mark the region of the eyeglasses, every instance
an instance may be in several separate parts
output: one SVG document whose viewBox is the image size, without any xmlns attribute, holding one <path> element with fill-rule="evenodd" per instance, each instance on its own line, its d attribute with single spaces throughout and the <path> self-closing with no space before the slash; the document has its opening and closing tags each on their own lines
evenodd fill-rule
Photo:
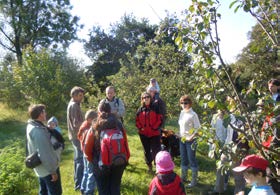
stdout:
<svg viewBox="0 0 280 195">
<path fill-rule="evenodd" d="M 144 96 L 146 97 L 142 97 L 142 99 L 149 99 L 151 97 L 148 96 Z"/>
<path fill-rule="evenodd" d="M 181 106 L 182 104 L 186 105 L 190 103 L 186 102 L 180 102 Z"/>
</svg>

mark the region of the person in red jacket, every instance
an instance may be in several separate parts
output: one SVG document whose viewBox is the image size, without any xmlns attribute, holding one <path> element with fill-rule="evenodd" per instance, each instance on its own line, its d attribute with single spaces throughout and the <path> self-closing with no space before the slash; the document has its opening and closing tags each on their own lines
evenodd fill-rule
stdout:
<svg viewBox="0 0 280 195">
<path fill-rule="evenodd" d="M 161 151 L 157 153 L 155 161 L 156 161 L 156 172 L 157 174 L 153 179 L 150 184 L 149 191 L 149 195 L 171 195 L 169 194 L 176 195 L 185 195 L 185 189 L 180 177 L 173 171 L 175 165 L 169 152 L 165 151 Z"/>
<path fill-rule="evenodd" d="M 141 106 L 138 110 L 136 114 L 136 127 L 137 127 L 141 142 L 144 149 L 145 160 L 148 167 L 148 173 L 153 173 L 152 167 L 152 163 L 154 160 L 157 153 L 161 150 L 160 135 L 161 135 L 160 128 L 162 121 L 162 114 L 160 114 L 157 108 L 158 107 L 153 106 L 152 103 L 151 95 L 149 93 L 145 92 L 141 94 Z"/>
</svg>

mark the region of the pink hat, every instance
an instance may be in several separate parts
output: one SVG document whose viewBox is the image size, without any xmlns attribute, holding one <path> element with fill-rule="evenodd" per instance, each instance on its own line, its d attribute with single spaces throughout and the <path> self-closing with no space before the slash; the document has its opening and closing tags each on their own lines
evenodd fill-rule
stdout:
<svg viewBox="0 0 280 195">
<path fill-rule="evenodd" d="M 156 165 L 156 173 L 164 172 L 168 172 L 173 170 L 174 168 L 174 164 L 172 160 L 171 155 L 170 156 L 169 152 L 165 151 L 161 151 L 159 152 L 158 152 L 155 159 Z"/>
<path fill-rule="evenodd" d="M 249 155 L 245 157 L 242 161 L 241 165 L 237 167 L 233 168 L 233 171 L 237 172 L 241 172 L 245 170 L 250 167 L 257 168 L 257 169 L 266 170 L 266 169 L 268 166 L 269 162 L 263 158 L 257 155 L 253 154 L 254 155 Z"/>
</svg>

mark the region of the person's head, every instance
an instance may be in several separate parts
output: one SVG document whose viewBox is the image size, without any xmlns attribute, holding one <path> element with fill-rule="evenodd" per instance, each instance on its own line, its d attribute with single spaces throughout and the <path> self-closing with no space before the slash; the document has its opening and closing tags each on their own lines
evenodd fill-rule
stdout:
<svg viewBox="0 0 280 195">
<path fill-rule="evenodd" d="M 57 121 L 56 117 L 52 116 L 54 117 L 52 117 L 48 120 L 47 124 L 50 129 L 55 129 L 58 125 L 58 119 Z"/>
<path fill-rule="evenodd" d="M 251 185 L 252 185 L 264 182 L 266 177 L 266 170 L 268 166 L 269 162 L 263 158 L 257 155 L 253 154 L 254 155 L 249 155 L 245 157 L 240 165 L 234 168 L 233 167 L 233 171 L 238 172 L 242 172 L 247 183 Z"/>
<path fill-rule="evenodd" d="M 98 113 L 93 110 L 91 109 L 87 111 L 85 115 L 85 120 L 86 120 L 90 123 L 92 123 L 94 119 L 96 119 L 98 115 L 96 114 Z"/>
<path fill-rule="evenodd" d="M 155 158 L 156 168 L 156 173 L 164 173 L 168 172 L 173 171 L 173 170 L 175 166 L 173 160 L 172 162 L 172 158 L 169 152 L 165 151 L 161 151 L 159 152 L 158 152 Z"/>
<path fill-rule="evenodd" d="M 104 100 L 103 102 L 99 104 L 98 111 L 100 113 L 111 113 L 111 108 L 110 104 L 105 102 Z"/>
<path fill-rule="evenodd" d="M 28 112 L 31 119 L 41 121 L 41 122 L 46 121 L 46 110 L 45 112 L 46 106 L 42 104 L 32 104 L 34 105 L 30 105 L 28 109 Z"/>
<path fill-rule="evenodd" d="M 116 94 L 115 92 L 115 88 L 112 86 L 108 86 L 106 89 L 106 96 L 109 101 L 112 101 Z"/>
<path fill-rule="evenodd" d="M 94 129 L 98 130 L 111 129 L 117 127 L 117 119 L 114 114 L 111 113 L 111 108 L 109 103 L 103 102 L 99 105 L 98 110 L 98 117 L 96 123 L 94 125 Z"/>
<path fill-rule="evenodd" d="M 150 105 L 152 100 L 151 101 L 152 98 L 150 94 L 151 93 L 145 92 L 141 94 L 141 104 L 142 106 L 149 105 Z"/>
<path fill-rule="evenodd" d="M 151 78 L 150 81 L 151 86 L 156 86 L 156 79 L 155 78 Z"/>
<path fill-rule="evenodd" d="M 274 94 L 279 92 L 280 88 L 280 81 L 276 79 L 272 79 L 268 81 L 268 87 L 271 94 Z"/>
<path fill-rule="evenodd" d="M 150 94 L 153 99 L 156 93 L 156 88 L 152 86 L 151 86 L 147 88 L 147 93 L 149 93 Z"/>
<path fill-rule="evenodd" d="M 188 95 L 185 95 L 181 96 L 181 97 L 179 101 L 180 106 L 181 104 L 182 109 L 188 109 L 192 107 L 192 101 L 190 96 Z"/>
<path fill-rule="evenodd" d="M 76 86 L 72 88 L 70 94 L 70 95 L 73 99 L 75 102 L 81 102 L 84 96 L 85 90 L 83 88 Z"/>
</svg>

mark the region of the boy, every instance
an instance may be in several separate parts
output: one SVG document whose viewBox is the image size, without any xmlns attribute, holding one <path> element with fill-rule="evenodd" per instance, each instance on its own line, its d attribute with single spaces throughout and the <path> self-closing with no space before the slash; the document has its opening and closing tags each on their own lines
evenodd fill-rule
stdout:
<svg viewBox="0 0 280 195">
<path fill-rule="evenodd" d="M 266 170 L 268 166 L 269 162 L 261 157 L 253 154 L 254 155 L 249 155 L 244 158 L 240 166 L 233 168 L 233 171 L 238 172 L 242 172 L 246 181 L 249 185 L 252 185 L 252 188 L 248 195 L 275 195 L 275 194 L 272 189 L 272 187 L 267 184 L 266 179 Z"/>
<path fill-rule="evenodd" d="M 84 194 L 90 195 L 91 193 L 92 195 L 94 194 L 95 186 L 95 180 L 93 174 L 93 167 L 91 162 L 87 161 L 87 159 L 84 154 L 83 158 L 84 166 L 84 171 L 82 180 L 81 185 L 81 193 Z M 77 137 L 80 141 L 81 145 L 81 149 L 84 153 L 85 139 L 87 134 L 91 127 L 94 120 L 96 120 L 97 116 L 97 113 L 93 110 L 88 110 L 85 115 L 85 120 L 82 124 L 77 135 Z"/>
</svg>

